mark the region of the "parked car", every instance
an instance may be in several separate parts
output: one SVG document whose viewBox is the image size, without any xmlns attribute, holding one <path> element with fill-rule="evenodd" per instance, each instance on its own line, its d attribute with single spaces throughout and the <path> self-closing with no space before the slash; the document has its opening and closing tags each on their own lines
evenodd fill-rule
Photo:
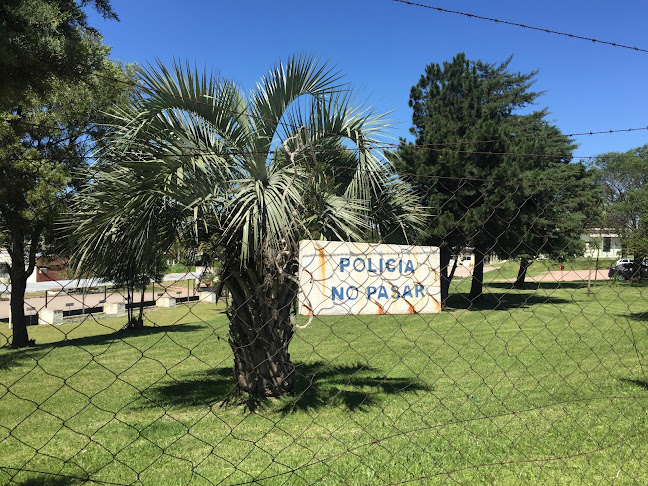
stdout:
<svg viewBox="0 0 648 486">
<path fill-rule="evenodd" d="M 616 263 L 617 266 L 626 263 L 633 263 L 634 261 L 633 259 L 629 258 L 620 258 Z"/>
<path fill-rule="evenodd" d="M 616 265 L 632 263 L 635 261 L 631 258 L 620 258 L 616 263 L 615 265 Z"/>
<path fill-rule="evenodd" d="M 620 281 L 630 280 L 631 278 L 635 277 L 636 271 L 635 262 L 630 262 L 628 263 L 623 263 L 619 264 L 614 267 L 610 267 L 608 273 L 608 277 L 613 278 L 613 277 Z M 642 262 L 640 270 L 640 275 L 642 279 L 648 279 L 648 265 L 646 262 Z"/>
</svg>

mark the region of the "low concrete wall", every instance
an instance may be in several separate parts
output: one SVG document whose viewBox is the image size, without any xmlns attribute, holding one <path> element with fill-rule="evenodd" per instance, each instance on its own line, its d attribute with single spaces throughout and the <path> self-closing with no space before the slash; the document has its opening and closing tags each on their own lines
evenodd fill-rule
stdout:
<svg viewBox="0 0 648 486">
<path fill-rule="evenodd" d="M 124 303 L 112 302 L 104 303 L 103 310 L 106 315 L 118 316 L 122 316 L 126 314 L 126 307 Z"/>
<path fill-rule="evenodd" d="M 45 309 L 41 309 L 39 312 L 39 319 L 38 321 L 39 325 L 58 325 L 63 324 L 63 310 Z"/>
<path fill-rule="evenodd" d="M 156 306 L 159 307 L 171 308 L 176 306 L 176 299 L 172 297 L 161 297 L 156 300 Z"/>
<path fill-rule="evenodd" d="M 216 303 L 217 301 L 216 295 L 214 292 L 208 291 L 200 291 L 199 294 L 199 302 Z"/>
</svg>

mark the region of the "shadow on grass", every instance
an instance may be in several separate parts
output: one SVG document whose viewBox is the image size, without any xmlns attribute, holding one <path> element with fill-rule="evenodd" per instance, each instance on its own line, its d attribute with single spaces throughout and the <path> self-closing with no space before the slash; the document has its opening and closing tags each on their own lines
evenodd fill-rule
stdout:
<svg viewBox="0 0 648 486">
<path fill-rule="evenodd" d="M 507 289 L 515 291 L 525 290 L 527 291 L 544 290 L 575 290 L 587 287 L 587 282 L 583 281 L 575 281 L 571 282 L 526 282 L 524 289 L 515 289 L 512 283 L 508 282 L 485 282 L 484 287 L 503 289 Z M 602 284 L 600 280 L 597 284 L 598 285 Z M 592 286 L 595 284 L 592 281 Z"/>
<path fill-rule="evenodd" d="M 193 332 L 206 327 L 206 324 L 193 324 L 178 324 L 166 326 L 145 326 L 139 329 L 123 329 L 105 334 L 68 339 L 57 342 L 39 345 L 37 344 L 33 349 L 38 349 L 41 347 L 62 347 L 73 346 L 77 347 L 98 345 L 102 345 L 115 340 L 134 338 L 162 333 L 178 333 Z"/>
<path fill-rule="evenodd" d="M 76 477 L 71 477 L 54 473 L 44 473 L 33 471 L 24 471 L 12 468 L 7 468 L 4 472 L 9 476 L 13 476 L 13 473 L 17 473 L 10 482 L 10 484 L 17 484 L 23 486 L 59 486 L 78 485 L 86 483 L 89 480 Z"/>
<path fill-rule="evenodd" d="M 312 363 L 301 363 L 296 366 L 297 378 L 297 391 L 295 396 L 284 399 L 285 403 L 281 408 L 282 412 L 287 413 L 298 410 L 307 410 L 321 408 L 333 405 L 342 406 L 351 410 L 364 409 L 378 404 L 388 396 L 423 391 L 431 391 L 431 388 L 418 380 L 404 377 L 385 377 L 378 369 L 359 363 L 353 365 L 335 366 L 320 361 Z"/>
<path fill-rule="evenodd" d="M 151 388 L 142 393 L 149 400 L 143 408 L 159 406 L 166 408 L 171 407 L 200 407 L 209 406 L 231 400 L 236 397 L 236 389 L 234 383 L 232 368 L 221 367 L 211 370 L 205 375 L 187 375 L 184 379 Z"/>
<path fill-rule="evenodd" d="M 379 370 L 362 364 L 335 366 L 322 362 L 296 364 L 297 388 L 295 395 L 277 400 L 278 410 L 283 413 L 323 408 L 330 406 L 342 406 L 350 410 L 364 409 L 378 404 L 388 396 L 421 391 L 430 391 L 429 387 L 418 381 L 408 378 L 386 378 Z M 200 378 L 191 378 L 155 388 L 145 393 L 152 406 L 204 407 L 219 403 L 223 405 L 230 403 L 245 404 L 250 408 L 263 407 L 263 403 L 237 398 L 236 390 L 231 368 L 219 368 Z"/>
<path fill-rule="evenodd" d="M 22 486 L 63 486 L 80 485 L 86 482 L 76 479 L 72 479 L 57 477 L 40 477 L 38 478 L 34 478 L 23 481 L 16 483 Z"/>
<path fill-rule="evenodd" d="M 620 381 L 640 387 L 648 391 L 648 381 L 643 380 L 633 379 L 622 378 Z"/>
<path fill-rule="evenodd" d="M 5 371 L 17 366 L 19 366 L 31 360 L 35 364 L 38 357 L 29 352 L 29 349 L 34 349 L 32 348 L 14 349 L 7 346 L 0 350 L 0 371 Z"/>
<path fill-rule="evenodd" d="M 644 322 L 648 322 L 648 311 L 643 311 L 645 312 L 631 313 L 621 317 L 627 317 L 627 318 L 635 321 Z"/>
<path fill-rule="evenodd" d="M 122 330 L 114 331 L 104 334 L 68 339 L 50 343 L 40 344 L 30 347 L 17 349 L 13 349 L 8 346 L 0 352 L 0 370 L 6 370 L 19 365 L 29 360 L 37 361 L 44 351 L 50 350 L 53 348 L 62 348 L 71 346 L 78 347 L 104 345 L 117 340 L 134 338 L 156 334 L 163 333 L 193 332 L 203 328 L 207 325 L 191 324 L 177 324 L 168 326 L 146 326 L 140 329 L 134 330 Z"/>
<path fill-rule="evenodd" d="M 505 293 L 497 292 L 490 292 L 485 289 L 484 293 L 479 299 L 472 301 L 467 293 L 451 294 L 448 298 L 446 302 L 448 309 L 493 310 L 507 311 L 512 309 L 525 308 L 535 305 L 542 304 L 569 304 L 569 300 L 564 299 L 551 296 L 512 292 Z"/>
</svg>

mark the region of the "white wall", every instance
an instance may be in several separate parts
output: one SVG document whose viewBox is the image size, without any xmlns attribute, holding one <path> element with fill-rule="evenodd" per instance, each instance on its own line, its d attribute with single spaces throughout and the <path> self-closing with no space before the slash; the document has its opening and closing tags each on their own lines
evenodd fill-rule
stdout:
<svg viewBox="0 0 648 486">
<path fill-rule="evenodd" d="M 586 234 L 581 235 L 581 239 L 585 241 L 585 246 L 584 257 L 619 258 L 622 256 L 622 241 L 616 233 L 608 229 L 600 229 L 594 228 Z"/>
<path fill-rule="evenodd" d="M 0 264 L 11 264 L 11 259 L 8 252 L 5 250 L 0 250 Z M 0 267 L 0 281 L 7 280 L 8 282 L 9 276 L 7 272 Z M 36 283 L 36 270 L 27 278 L 27 283 Z"/>
</svg>

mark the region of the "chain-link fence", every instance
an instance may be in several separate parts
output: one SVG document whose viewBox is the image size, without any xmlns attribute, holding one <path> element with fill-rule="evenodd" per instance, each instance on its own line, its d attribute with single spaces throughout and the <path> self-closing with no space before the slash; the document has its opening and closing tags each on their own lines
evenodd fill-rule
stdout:
<svg viewBox="0 0 648 486">
<path fill-rule="evenodd" d="M 313 242 L 279 264 L 301 293 L 298 300 L 264 299 L 273 282 L 259 282 L 257 294 L 240 297 L 234 284 L 220 288 L 216 277 L 208 284 L 200 273 L 171 274 L 142 286 L 129 296 L 108 281 L 50 281 L 28 286 L 24 304 L 34 345 L 11 350 L 11 327 L 5 321 L 0 359 L 0 484 L 330 484 L 520 484 L 646 484 L 648 379 L 644 369 L 648 342 L 646 292 L 641 276 L 629 263 L 612 270 L 624 250 L 614 229 L 582 227 L 566 241 L 566 229 L 550 237 L 545 219 L 556 220 L 556 190 L 548 201 L 514 191 L 484 211 L 481 222 L 443 219 L 443 209 L 427 223 L 433 247 Z M 257 372 L 263 367 L 277 388 L 290 391 L 279 398 L 257 399 L 239 390 L 259 391 Z M 435 194 L 466 192 L 475 181 L 435 181 Z M 8 286 L 0 303 L 0 318 L 9 321 Z M 476 200 L 488 197 L 489 184 L 481 184 Z M 447 211 L 458 199 L 439 201 Z M 141 312 L 143 326 L 130 326 Z M 287 263 L 300 258 L 300 267 Z"/>
<path fill-rule="evenodd" d="M 381 118 L 362 118 L 342 100 L 339 118 L 329 117 L 337 96 L 318 107 L 312 118 L 284 116 L 266 95 L 282 83 L 271 83 L 249 107 L 228 83 L 215 96 L 194 96 L 194 81 L 163 81 L 155 75 L 147 77 L 140 101 L 165 113 L 151 118 L 148 130 L 126 121 L 123 139 L 112 139 L 98 162 L 88 155 L 86 185 L 74 194 L 60 238 L 74 242 L 66 249 L 77 258 L 76 274 L 94 270 L 130 285 L 92 278 L 68 281 L 50 279 L 27 285 L 23 304 L 15 299 L 23 290 L 0 285 L 0 319 L 7 322 L 0 351 L 0 483 L 5 484 L 375 484 L 485 484 L 646 483 L 648 377 L 644 373 L 648 315 L 645 299 L 645 198 L 605 198 L 584 165 L 573 162 L 572 143 L 559 132 L 490 133 L 412 145 L 371 139 Z M 157 276 L 162 252 L 189 241 L 196 247 L 178 249 L 190 271 Z M 38 237 L 26 251 L 24 229 L 15 224 L 13 254 L 36 256 Z M 59 159 L 36 160 L 36 182 L 57 187 L 65 181 L 41 181 Z M 17 350 L 12 326 L 21 327 L 24 313 L 30 329 Z M 628 194 L 642 184 L 633 174 L 621 187 Z M 12 170 L 26 160 L 20 156 L 5 161 Z M 200 262 L 212 268 L 192 270 Z"/>
</svg>

